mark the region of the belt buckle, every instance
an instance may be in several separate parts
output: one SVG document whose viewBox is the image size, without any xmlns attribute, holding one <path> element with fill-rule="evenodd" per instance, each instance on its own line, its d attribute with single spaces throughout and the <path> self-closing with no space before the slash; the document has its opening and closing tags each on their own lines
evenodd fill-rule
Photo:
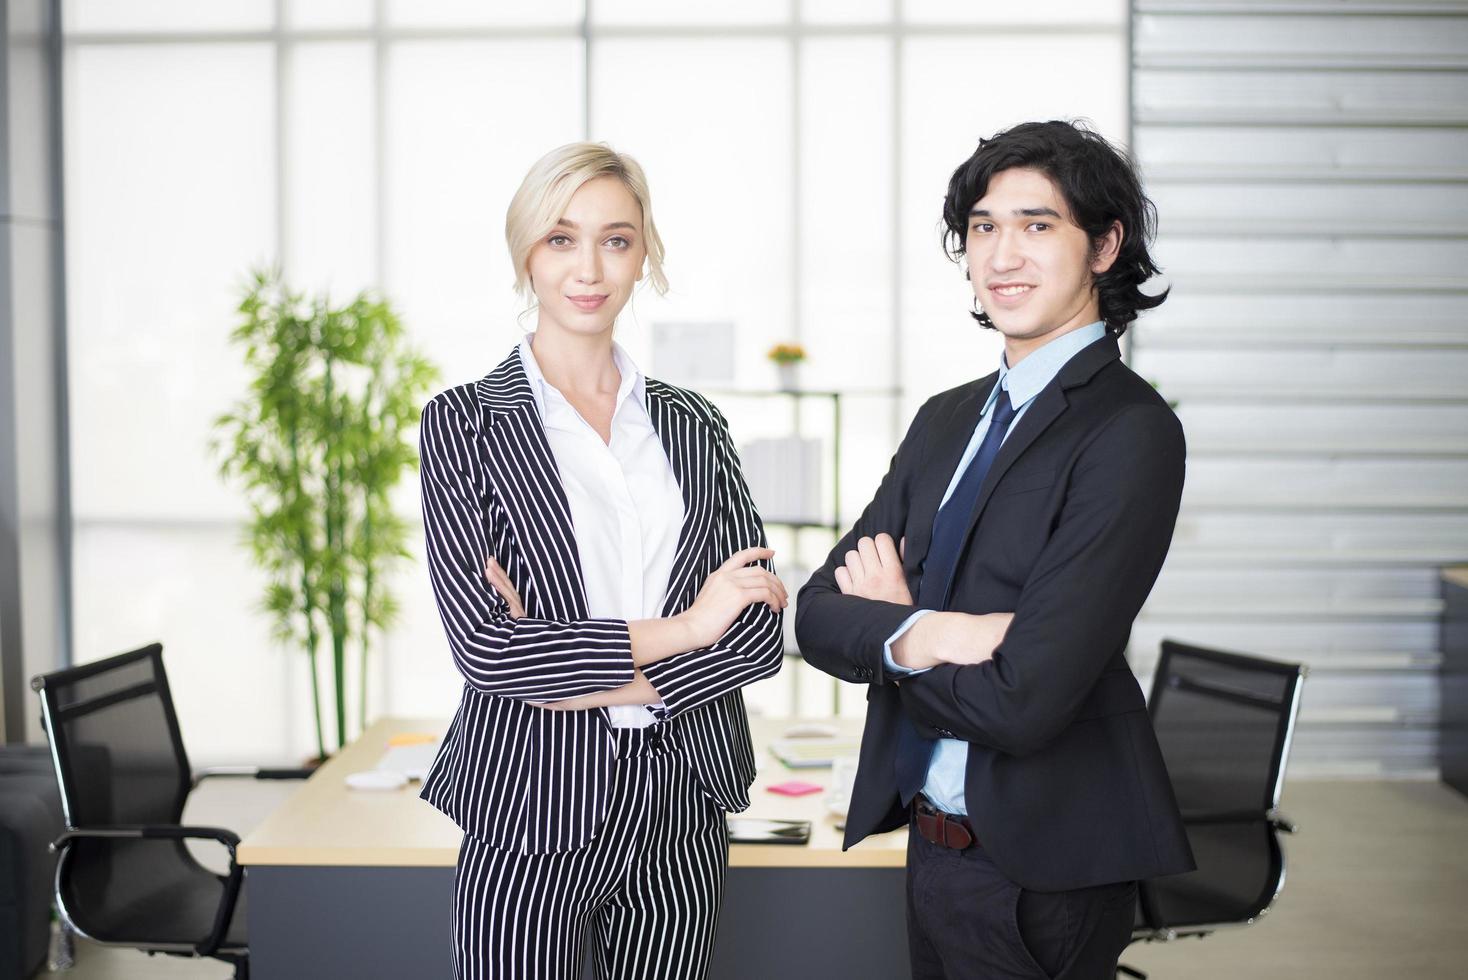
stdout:
<svg viewBox="0 0 1468 980">
<path fill-rule="evenodd" d="M 956 819 L 952 818 L 947 814 L 943 814 L 940 818 L 940 825 L 944 844 L 952 849 L 961 851 L 966 849 L 972 845 L 974 841 L 973 836 L 965 826 Z"/>
<path fill-rule="evenodd" d="M 961 822 L 963 818 L 937 808 L 920 795 L 914 800 L 919 818 L 919 833 L 932 843 L 952 849 L 962 851 L 973 845 L 975 841 L 973 834 Z M 925 821 L 931 823 L 931 834 L 923 832 L 927 829 L 923 825 Z"/>
</svg>

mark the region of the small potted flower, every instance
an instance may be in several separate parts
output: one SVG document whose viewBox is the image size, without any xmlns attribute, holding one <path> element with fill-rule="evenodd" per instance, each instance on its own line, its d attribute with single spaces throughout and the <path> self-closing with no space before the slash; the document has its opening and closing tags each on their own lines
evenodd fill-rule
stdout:
<svg viewBox="0 0 1468 980">
<path fill-rule="evenodd" d="M 792 391 L 798 389 L 797 367 L 806 357 L 806 353 L 802 345 L 780 343 L 768 350 L 767 357 L 776 365 L 779 390 Z"/>
</svg>

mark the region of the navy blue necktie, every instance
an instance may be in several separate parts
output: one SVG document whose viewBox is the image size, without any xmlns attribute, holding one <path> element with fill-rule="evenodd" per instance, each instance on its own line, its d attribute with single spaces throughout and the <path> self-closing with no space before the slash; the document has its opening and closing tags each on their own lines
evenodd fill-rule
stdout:
<svg viewBox="0 0 1468 980">
<path fill-rule="evenodd" d="M 925 560 L 916 606 L 921 609 L 944 610 L 948 603 L 953 577 L 982 486 L 1016 414 L 1007 391 L 1001 389 L 993 407 L 989 426 L 975 455 L 952 492 L 935 517 L 929 549 Z M 899 720 L 896 759 L 896 773 L 903 804 L 907 806 L 926 781 L 927 771 L 936 742 L 919 735 L 905 714 Z"/>
</svg>

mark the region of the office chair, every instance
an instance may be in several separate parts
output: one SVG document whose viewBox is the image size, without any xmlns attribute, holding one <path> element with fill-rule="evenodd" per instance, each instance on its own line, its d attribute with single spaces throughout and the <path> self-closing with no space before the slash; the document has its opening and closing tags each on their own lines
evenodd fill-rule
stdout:
<svg viewBox="0 0 1468 980">
<path fill-rule="evenodd" d="M 67 828 L 51 846 L 58 855 L 53 896 L 63 926 L 97 943 L 171 955 L 215 958 L 233 964 L 236 980 L 248 980 L 244 872 L 234 859 L 240 837 L 225 828 L 180 825 L 188 793 L 204 778 L 215 775 L 260 778 L 305 778 L 311 770 L 235 767 L 191 773 L 163 665 L 161 643 L 32 679 L 31 686 L 39 696 Z M 186 846 L 189 840 L 215 841 L 229 852 L 229 873 L 220 876 L 197 862 Z"/>
<path fill-rule="evenodd" d="M 1186 936 L 1203 936 L 1222 928 L 1251 924 L 1268 912 L 1284 885 L 1285 867 L 1279 834 L 1296 830 L 1278 809 L 1306 668 L 1301 665 L 1201 648 L 1164 639 L 1149 702 L 1149 711 L 1179 804 L 1198 868 L 1194 872 L 1141 882 L 1132 941 L 1167 941 Z M 1123 964 L 1118 972 L 1143 979 L 1146 975 Z"/>
</svg>

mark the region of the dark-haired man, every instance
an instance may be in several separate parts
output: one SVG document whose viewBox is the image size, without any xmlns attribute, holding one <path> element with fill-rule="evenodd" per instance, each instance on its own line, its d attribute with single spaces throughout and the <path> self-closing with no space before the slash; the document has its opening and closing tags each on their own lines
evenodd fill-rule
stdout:
<svg viewBox="0 0 1468 980">
<path fill-rule="evenodd" d="M 1123 656 L 1132 624 L 1154 582 L 1169 546 L 1183 485 L 1185 448 L 1181 426 L 1165 402 L 1120 360 L 1117 338 L 1140 312 L 1163 302 L 1138 288 L 1158 271 L 1147 252 L 1153 214 L 1131 163 L 1097 134 L 1067 122 L 1026 123 L 984 141 L 952 177 L 944 207 L 948 254 L 966 262 L 979 322 L 1005 337 L 999 371 L 929 399 L 918 412 L 871 504 L 798 595 L 797 637 L 807 661 L 844 680 L 871 685 L 859 770 L 847 818 L 846 845 L 910 822 L 906 918 L 914 978 L 1111 978 L 1131 932 L 1137 879 L 1188 871 L 1191 854 L 1140 689 Z"/>
</svg>

